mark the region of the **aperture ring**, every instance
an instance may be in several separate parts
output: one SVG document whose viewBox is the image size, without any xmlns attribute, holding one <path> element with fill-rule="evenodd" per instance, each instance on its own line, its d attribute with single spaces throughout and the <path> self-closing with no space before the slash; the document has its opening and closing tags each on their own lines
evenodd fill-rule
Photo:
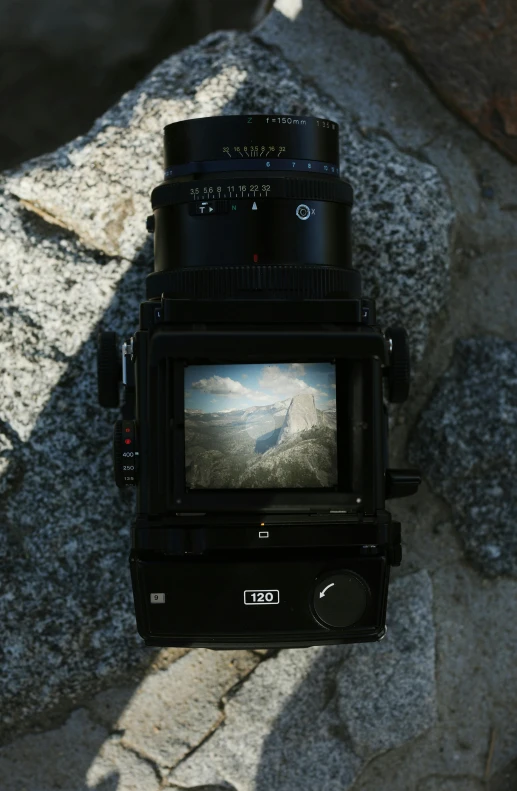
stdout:
<svg viewBox="0 0 517 791">
<path fill-rule="evenodd" d="M 229 200 L 248 199 L 297 199 L 314 200 L 353 204 L 353 190 L 351 184 L 342 180 L 337 180 L 278 177 L 269 178 L 264 174 L 259 177 L 235 177 L 230 179 L 198 180 L 175 183 L 163 183 L 153 190 L 151 196 L 153 210 L 164 206 L 195 201 L 225 199 Z"/>
</svg>

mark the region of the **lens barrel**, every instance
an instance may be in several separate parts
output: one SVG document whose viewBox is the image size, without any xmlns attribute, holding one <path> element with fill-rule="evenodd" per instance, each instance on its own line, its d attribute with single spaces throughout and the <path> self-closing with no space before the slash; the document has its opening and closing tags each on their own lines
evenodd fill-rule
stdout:
<svg viewBox="0 0 517 791">
<path fill-rule="evenodd" d="M 351 211 L 353 196 L 351 184 L 339 178 L 339 126 L 330 120 L 303 116 L 242 115 L 192 119 L 167 125 L 165 129 L 165 181 L 154 189 L 151 197 L 154 215 L 155 249 L 155 272 L 147 278 L 147 298 L 155 298 L 163 294 L 192 298 L 293 299 L 332 296 L 360 297 L 360 274 L 351 268 Z"/>
<path fill-rule="evenodd" d="M 232 172 L 241 169 L 240 165 L 245 164 L 245 171 L 275 172 L 279 170 L 300 173 L 319 173 L 339 177 L 339 130 L 337 124 L 328 120 L 299 116 L 277 116 L 252 115 L 248 116 L 224 116 L 187 120 L 167 125 L 164 130 L 165 146 L 165 179 L 188 175 L 218 172 Z"/>
</svg>

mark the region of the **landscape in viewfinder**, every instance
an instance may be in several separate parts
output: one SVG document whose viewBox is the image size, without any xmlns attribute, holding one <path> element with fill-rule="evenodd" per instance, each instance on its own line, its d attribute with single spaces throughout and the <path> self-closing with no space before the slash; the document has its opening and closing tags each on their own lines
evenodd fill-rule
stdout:
<svg viewBox="0 0 517 791">
<path fill-rule="evenodd" d="M 186 487 L 193 489 L 262 488 L 302 488 L 331 487 L 337 484 L 336 401 L 335 365 L 328 362 L 313 363 L 204 365 L 185 367 L 185 453 Z"/>
</svg>

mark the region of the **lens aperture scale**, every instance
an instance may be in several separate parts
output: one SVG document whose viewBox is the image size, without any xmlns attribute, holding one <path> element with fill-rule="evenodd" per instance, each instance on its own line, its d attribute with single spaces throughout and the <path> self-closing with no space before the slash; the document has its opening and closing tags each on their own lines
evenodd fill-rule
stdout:
<svg viewBox="0 0 517 791">
<path fill-rule="evenodd" d="M 282 116 L 250 115 L 246 116 L 222 116 L 194 119 L 167 125 L 164 130 L 165 146 L 165 179 L 181 176 L 228 170 L 286 170 L 324 173 L 330 177 L 339 177 L 339 125 L 330 120 L 304 116 Z"/>
<path fill-rule="evenodd" d="M 335 180 L 295 177 L 275 177 L 267 180 L 263 177 L 252 177 L 240 174 L 239 178 L 223 179 L 197 180 L 185 182 L 163 183 L 154 189 L 151 196 L 153 210 L 163 206 L 189 202 L 224 199 L 229 200 L 252 199 L 291 199 L 328 201 L 353 205 L 353 194 L 352 185 L 341 179 Z"/>
</svg>

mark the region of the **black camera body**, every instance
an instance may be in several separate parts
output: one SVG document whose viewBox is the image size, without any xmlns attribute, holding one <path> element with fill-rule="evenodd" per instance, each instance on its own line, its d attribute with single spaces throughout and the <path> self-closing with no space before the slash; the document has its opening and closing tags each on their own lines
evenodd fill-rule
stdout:
<svg viewBox="0 0 517 791">
<path fill-rule="evenodd" d="M 117 486 L 137 486 L 137 513 L 132 529 L 130 563 L 138 631 L 148 645 L 223 648 L 291 647 L 380 640 L 384 635 L 390 567 L 401 562 L 401 527 L 384 507 L 386 499 L 414 494 L 421 480 L 418 471 L 388 468 L 388 421 L 384 398 L 399 403 L 407 398 L 409 386 L 408 336 L 402 328 L 379 329 L 373 300 L 361 296 L 360 274 L 350 267 L 352 186 L 339 178 L 337 125 L 327 120 L 292 116 L 224 116 L 182 122 L 165 127 L 166 180 L 153 191 L 148 230 L 155 233 L 155 272 L 147 277 L 147 299 L 141 306 L 138 330 L 123 345 L 121 363 L 114 333 L 99 334 L 99 401 L 105 406 L 118 406 L 120 378 L 124 384 L 122 415 L 114 430 L 114 467 Z"/>
</svg>

